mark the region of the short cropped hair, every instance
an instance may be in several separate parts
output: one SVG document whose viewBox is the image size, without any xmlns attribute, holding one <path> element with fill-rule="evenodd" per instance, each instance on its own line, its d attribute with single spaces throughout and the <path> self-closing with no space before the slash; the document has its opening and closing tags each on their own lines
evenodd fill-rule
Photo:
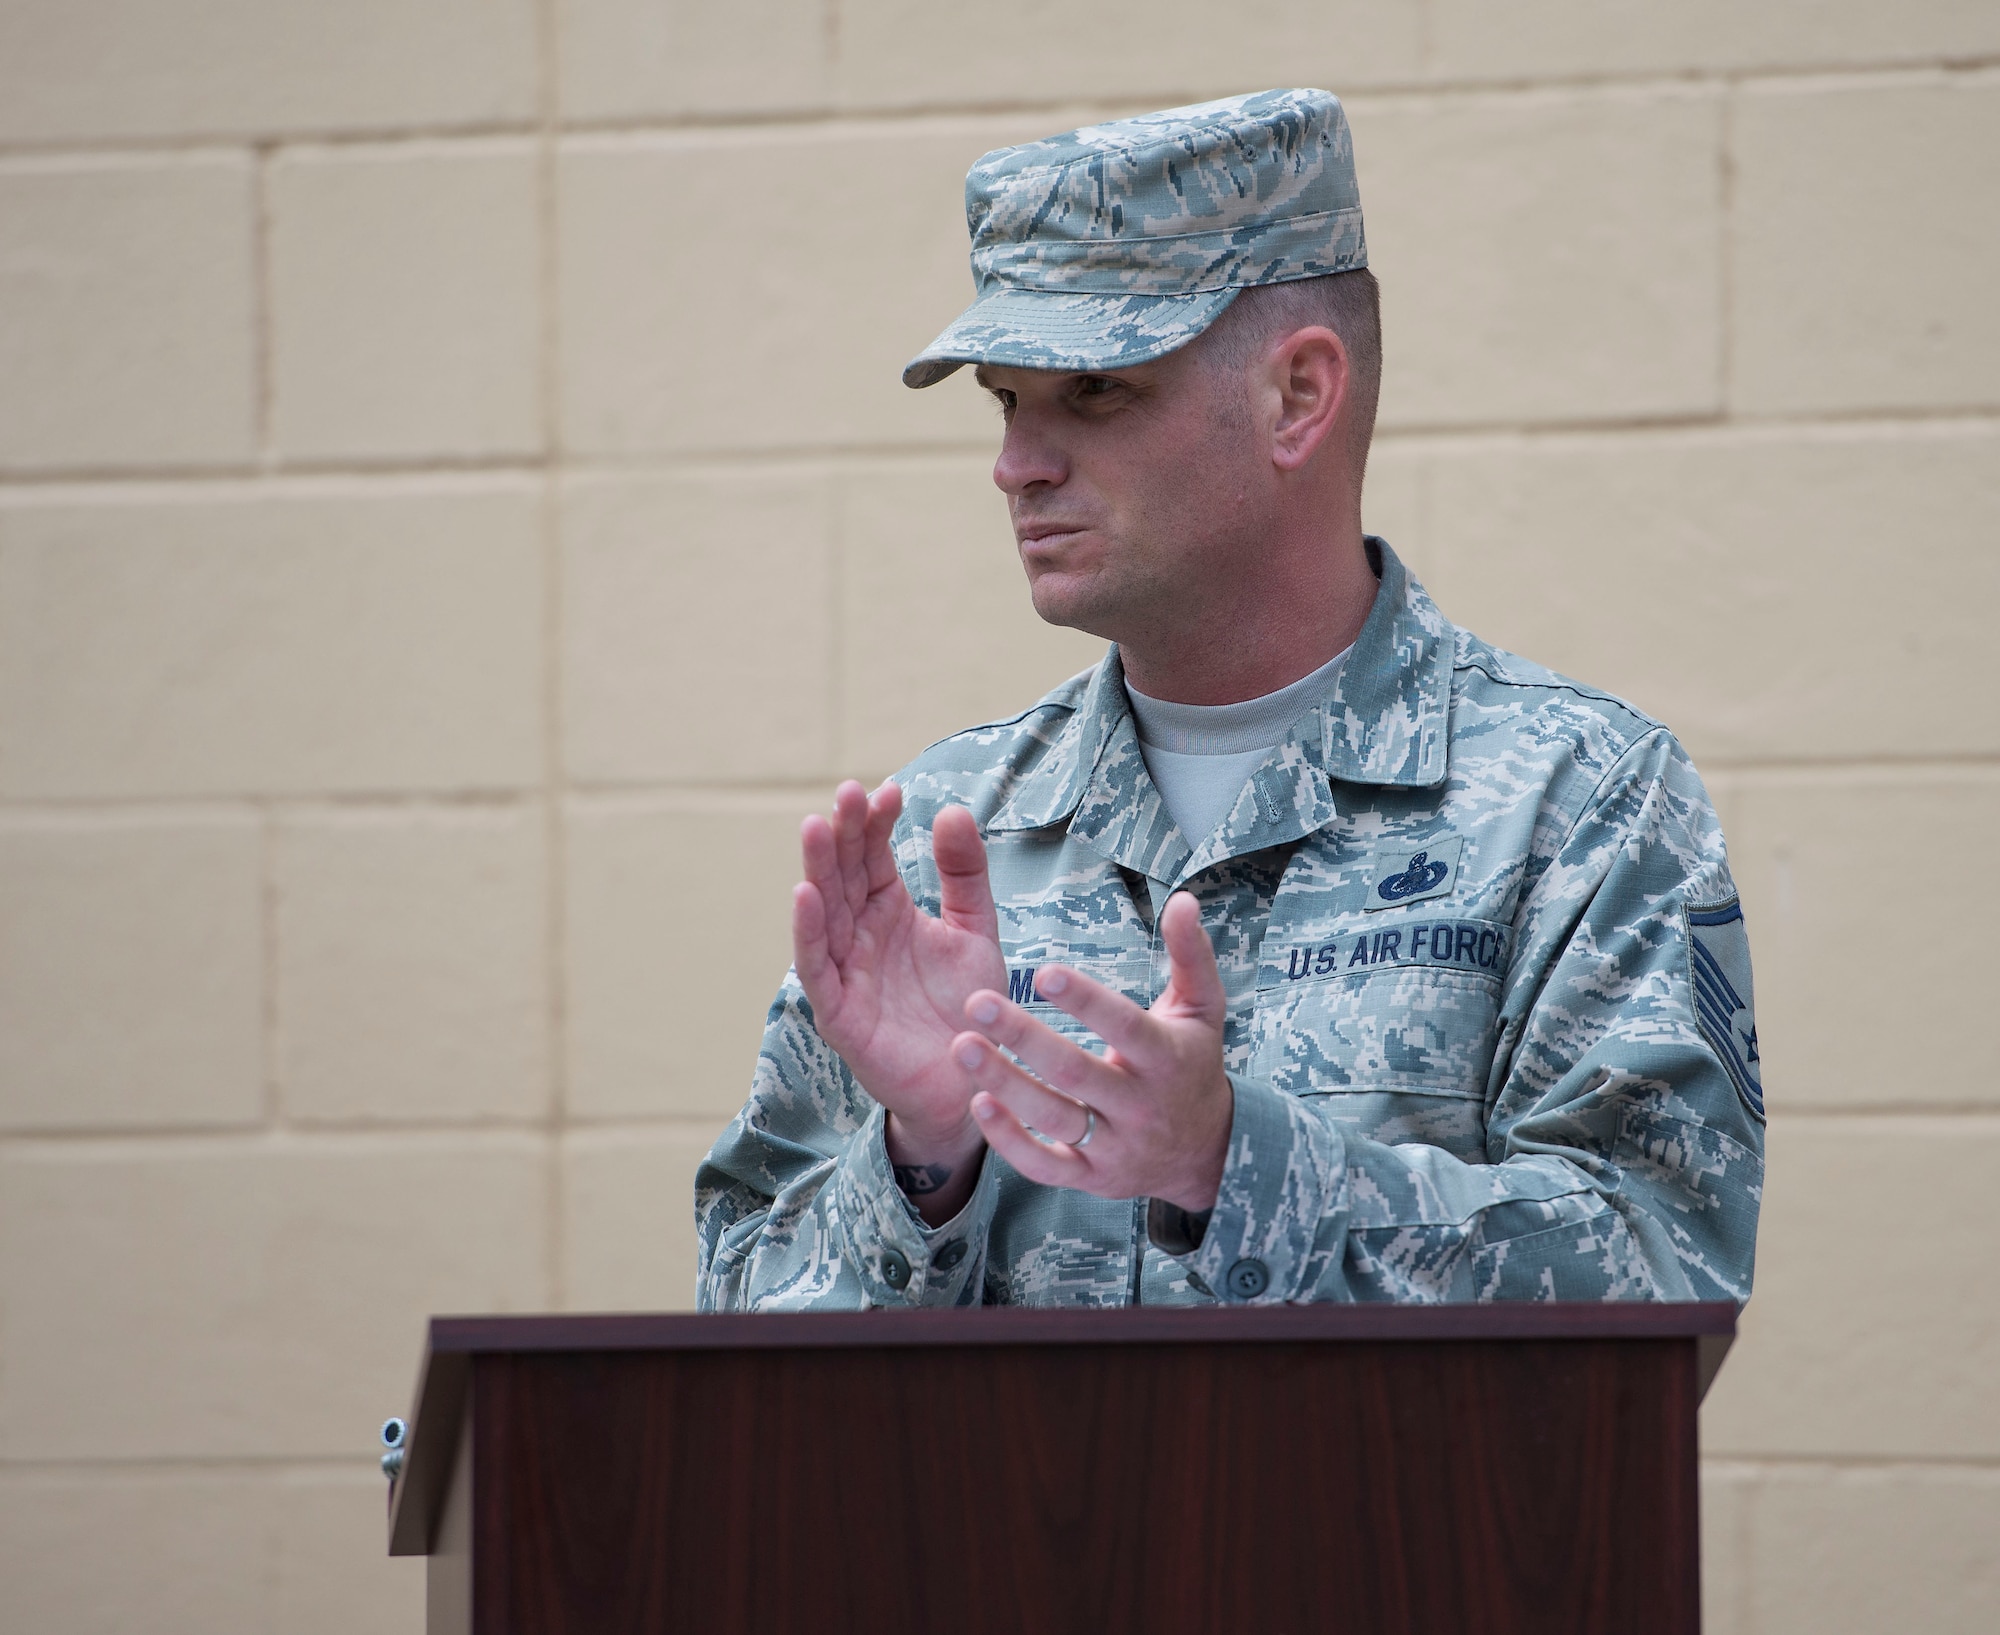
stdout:
<svg viewBox="0 0 2000 1635">
<path fill-rule="evenodd" d="M 1358 474 L 1365 466 L 1379 399 L 1382 363 L 1379 286 L 1371 270 L 1363 268 L 1342 273 L 1244 288 L 1203 336 L 1212 365 L 1232 371 L 1240 370 L 1258 350 L 1276 338 L 1307 327 L 1325 326 L 1339 337 L 1348 353 L 1353 410 L 1351 454 Z"/>
</svg>

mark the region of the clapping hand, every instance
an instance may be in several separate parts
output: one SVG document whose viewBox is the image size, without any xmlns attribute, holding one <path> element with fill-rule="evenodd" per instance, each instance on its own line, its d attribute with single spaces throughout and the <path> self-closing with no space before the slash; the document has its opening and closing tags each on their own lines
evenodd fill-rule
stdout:
<svg viewBox="0 0 2000 1635">
<path fill-rule="evenodd" d="M 978 1088 L 970 1107 L 987 1142 L 1027 1179 L 1113 1198 L 1158 1197 L 1194 1213 L 1211 1208 L 1217 1198 L 1234 1108 L 1221 1050 L 1227 996 L 1194 898 L 1177 892 L 1162 910 L 1161 932 L 1171 963 L 1170 983 L 1149 1010 L 1065 966 L 1043 966 L 1037 975 L 1037 994 L 1088 1027 L 1108 1048 L 1098 1055 L 1065 1038 L 992 988 L 970 995 L 964 1014 L 974 1028 L 954 1040 L 953 1056 Z"/>
<path fill-rule="evenodd" d="M 889 1158 L 913 1203 L 934 1225 L 957 1213 L 977 1178 L 984 1142 L 968 1108 L 974 1087 L 951 1053 L 952 1040 L 964 1027 L 965 1005 L 974 992 L 1005 986 L 1006 974 L 983 844 L 972 813 L 956 806 L 940 810 L 932 829 L 933 856 L 940 876 L 940 915 L 935 918 L 916 907 L 897 869 L 889 840 L 903 800 L 893 781 L 869 794 L 851 780 L 837 789 L 832 818 L 807 817 L 801 831 L 805 878 L 793 891 L 794 964 L 822 1038 L 845 1060 L 864 1089 L 889 1112 Z"/>
</svg>

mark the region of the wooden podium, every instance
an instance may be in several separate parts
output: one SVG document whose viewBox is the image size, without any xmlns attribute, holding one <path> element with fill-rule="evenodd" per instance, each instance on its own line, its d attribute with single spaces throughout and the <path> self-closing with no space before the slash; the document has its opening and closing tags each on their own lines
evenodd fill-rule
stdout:
<svg viewBox="0 0 2000 1635">
<path fill-rule="evenodd" d="M 391 1552 L 428 1555 L 429 1631 L 506 1635 L 798 1632 L 1216 1635 L 1317 1631 L 1686 1635 L 1700 1627 L 1695 1410 L 1735 1331 L 1733 1306 L 1618 1303 L 1085 1310 L 984 1309 L 809 1315 L 434 1318 L 403 1467 L 390 1492 Z"/>
</svg>

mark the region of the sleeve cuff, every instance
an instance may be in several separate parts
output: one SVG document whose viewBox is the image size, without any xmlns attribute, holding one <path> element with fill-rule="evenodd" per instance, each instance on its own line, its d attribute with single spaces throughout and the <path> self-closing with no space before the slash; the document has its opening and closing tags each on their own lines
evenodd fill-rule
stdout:
<svg viewBox="0 0 2000 1635">
<path fill-rule="evenodd" d="M 1178 1224 L 1148 1211 L 1149 1234 L 1160 1248 L 1183 1259 L 1191 1284 L 1225 1303 L 1276 1302 L 1310 1298 L 1332 1255 L 1321 1243 L 1339 1241 L 1340 1233 L 1327 1231 L 1331 1217 L 1344 1212 L 1345 1144 L 1338 1127 L 1264 1081 L 1231 1075 L 1234 1105 L 1225 1166 L 1216 1201 L 1203 1230 L 1180 1235 L 1192 1248 L 1181 1251 L 1167 1241 Z"/>
<path fill-rule="evenodd" d="M 976 1301 L 964 1297 L 982 1281 L 988 1235 L 997 1197 L 998 1165 L 983 1153 L 980 1177 L 968 1202 L 952 1220 L 934 1228 L 926 1225 L 895 1182 L 886 1150 L 886 1112 L 878 1105 L 851 1143 L 834 1180 L 845 1256 L 858 1278 L 868 1305 L 898 1307 L 949 1306 Z"/>
</svg>

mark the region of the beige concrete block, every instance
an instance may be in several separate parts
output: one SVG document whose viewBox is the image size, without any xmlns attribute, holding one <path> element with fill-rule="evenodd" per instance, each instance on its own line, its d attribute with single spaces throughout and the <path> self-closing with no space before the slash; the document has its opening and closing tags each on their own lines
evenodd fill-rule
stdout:
<svg viewBox="0 0 2000 1635">
<path fill-rule="evenodd" d="M 1034 611 L 1005 506 L 984 461 L 955 461 L 851 469 L 840 483 L 843 570 L 842 763 L 878 778 L 910 760 L 932 741 L 972 725 L 1017 714 L 1067 677 L 1100 661 L 1107 645 L 1098 638 L 1044 624 Z"/>
<path fill-rule="evenodd" d="M 692 1310 L 697 1259 L 693 1211 L 695 1170 L 724 1126 L 718 1119 L 712 1127 L 624 1127 L 570 1132 L 563 1146 L 564 1301 L 571 1310 Z"/>
<path fill-rule="evenodd" d="M 276 861 L 280 1096 L 286 1113 L 304 1121 L 526 1119 L 545 1116 L 551 1096 L 548 894 L 543 813 L 536 807 L 496 811 L 341 813 L 285 821 L 279 831 Z"/>
<path fill-rule="evenodd" d="M 829 71 L 836 27 L 834 10 L 821 0 L 738 0 L 726 8 L 689 0 L 557 0 L 562 109 L 568 120 L 606 120 L 716 113 L 733 116 L 820 108 L 829 100 Z"/>
<path fill-rule="evenodd" d="M 336 8 L 294 0 L 12 0 L 0 12 L 0 140 L 19 142 L 168 135 L 479 124 L 531 118 L 535 110 L 535 0 L 353 0 Z"/>
<path fill-rule="evenodd" d="M 1741 95 L 1735 111 L 1732 146 L 1736 177 L 1733 207 L 1732 401 L 1746 412 L 1779 414 L 1847 409 L 1992 407 L 2000 403 L 2000 319 L 1992 299 L 1993 269 L 2000 260 L 2000 212 L 1984 207 L 2000 194 L 2000 82 L 1989 77 L 1924 86 L 1874 86 L 1812 93 L 1793 88 Z"/>
<path fill-rule="evenodd" d="M 1704 1464 L 1700 1475 L 1702 1614 L 1702 1635 L 1748 1635 L 1745 1610 L 1748 1517 L 1754 1496 L 1754 1467 Z"/>
<path fill-rule="evenodd" d="M 6 1584 L 7 1628 L 75 1635 L 127 1635 L 133 1631 L 199 1631 L 206 1635 L 344 1635 L 353 1631 L 417 1635 L 424 1621 L 424 1563 L 385 1554 L 384 1479 L 364 1465 L 353 1472 L 226 1472 L 175 1470 L 19 1471 L 0 1476 L 0 1583 Z"/>
<path fill-rule="evenodd" d="M 0 793 L 14 798 L 518 788 L 541 774 L 542 594 L 536 489 L 506 479 L 358 488 L 344 484 L 109 493 L 100 499 L 18 494 L 0 502 Z"/>
<path fill-rule="evenodd" d="M 843 0 L 840 17 L 838 81 L 843 102 L 852 106 L 935 106 L 941 103 L 994 104 L 1014 99 L 1041 102 L 1054 97 L 1144 99 L 1145 106 L 1180 105 L 1269 85 L 1323 85 L 1343 94 L 1357 85 L 1410 81 L 1421 73 L 1421 10 L 1416 4 L 1370 4 L 1352 0 L 1276 0 L 1252 13 L 1224 13 L 1188 0 L 1097 0 L 1089 6 L 1061 5 L 1055 0 L 1020 0 L 1000 23 L 984 8 L 909 0 Z M 1052 115 L 1036 135 L 1051 134 L 1081 121 Z"/>
<path fill-rule="evenodd" d="M 2000 604 L 2000 562 L 1989 547 L 2000 518 L 2000 440 L 1984 428 L 1884 435 L 1859 430 L 1746 437 L 1731 433 L 1517 443 L 1436 455 L 1427 474 L 1427 524 L 1448 614 L 1504 646 L 1632 699 L 1676 729 L 1700 761 L 1985 755 L 2000 751 L 2000 718 L 1984 705 L 1992 607 Z M 1885 542 L 1906 542 L 1922 556 L 1913 570 Z"/>
<path fill-rule="evenodd" d="M 1421 448 L 1391 439 L 1374 445 L 1368 460 L 1363 501 L 1363 517 L 1365 530 L 1386 539 L 1404 563 L 1423 576 L 1424 546 L 1423 494 L 1425 462 Z"/>
<path fill-rule="evenodd" d="M 2000 920 L 2000 886 L 1985 869 L 1965 869 L 1950 888 L 1948 911 L 1925 916 L 1919 934 L 1882 936 L 1881 905 L 1907 899 L 1911 871 L 1929 859 L 1980 858 L 2000 831 L 2000 777 L 1970 770 L 1747 774 L 1739 783 L 1728 840 L 1752 927 L 1759 1034 L 1768 1100 L 1776 1107 L 2000 1106 L 2000 1074 L 1992 1067 L 2000 1037 L 1985 993 L 1986 929 Z"/>
<path fill-rule="evenodd" d="M 384 1480 L 377 1469 L 363 1468 L 350 1473 L 290 1473 L 277 1484 L 275 1502 L 280 1531 L 276 1576 L 276 1628 L 285 1635 L 420 1635 L 425 1626 L 425 1562 L 418 1558 L 387 1556 Z"/>
<path fill-rule="evenodd" d="M 1772 1473 L 1761 1485 L 1756 1504 L 1752 1623 L 1756 1635 L 1868 1635 L 1895 1630 L 1923 1631 L 1925 1635 L 1984 1635 L 2000 1625 L 2000 1474 L 1992 1470 L 1902 1468 L 1851 1470 L 1792 1469 Z"/>
<path fill-rule="evenodd" d="M 403 1139 L 395 1143 L 356 1139 L 17 1149 L 0 1156 L 0 1345 L 9 1362 L 0 1384 L 0 1457 L 8 1460 L 367 1457 L 382 1418 L 408 1409 L 427 1316 L 437 1312 L 536 1310 L 549 1301 L 547 1148 L 525 1137 Z"/>
<path fill-rule="evenodd" d="M 1991 1387 L 2000 1366 L 2000 1313 L 1992 1297 L 1991 1247 L 2000 1233 L 2000 1201 L 1990 1180 L 2000 1162 L 2000 1122 L 1988 1117 L 1780 1116 L 1771 1126 L 1755 1288 L 1737 1343 L 1704 1405 L 1704 1450 L 1713 1455 L 1990 1459 L 2000 1455 L 2000 1400 Z"/>
<path fill-rule="evenodd" d="M 882 443 L 998 442 L 988 400 L 962 375 L 921 393 L 903 388 L 899 372 L 971 299 L 962 199 L 964 171 L 986 149 L 1039 134 L 1047 119 L 1011 120 L 922 120 L 889 126 L 789 127 L 574 139 L 565 144 L 560 178 L 562 397 L 566 442 L 584 454 L 632 454 L 659 450 L 827 447 Z M 758 207 L 745 211 L 746 187 L 754 191 Z"/>
<path fill-rule="evenodd" d="M 455 145 L 420 143 L 286 152 L 273 166 L 269 185 L 273 378 L 272 437 L 281 458 L 303 460 L 528 455 L 541 446 L 539 185 L 536 154 L 526 141 Z"/>
<path fill-rule="evenodd" d="M 748 1096 L 766 1011 L 790 964 L 790 892 L 800 876 L 798 825 L 805 812 L 830 806 L 831 790 L 575 805 L 567 820 L 567 1107 L 574 1118 L 599 1119 L 677 1115 L 729 1119 Z"/>
<path fill-rule="evenodd" d="M 1447 80 L 1533 78 L 1604 73 L 1666 73 L 1695 70 L 1813 67 L 1908 62 L 1989 54 L 2000 45 L 2000 18 L 1978 0 L 1918 0 L 1893 8 L 1853 4 L 1851 0 L 1763 0 L 1752 6 L 1725 0 L 1682 0 L 1668 7 L 1641 0 L 1535 0 L 1502 8 L 1467 0 L 1430 0 L 1427 29 L 1430 71 Z"/>
<path fill-rule="evenodd" d="M 599 782 L 674 781 L 729 778 L 792 779 L 824 776 L 831 754 L 834 625 L 831 484 L 825 473 L 761 468 L 708 475 L 574 480 L 563 499 L 564 751 L 573 778 Z"/>
<path fill-rule="evenodd" d="M 1356 102 L 1351 110 L 1358 172 L 1367 211 L 1370 262 L 1382 284 L 1385 364 L 1381 414 L 1384 426 L 1542 422 L 1709 412 L 1720 402 L 1720 105 L 1708 95 L 1614 95 L 1601 93 Z"/>
<path fill-rule="evenodd" d="M 252 818 L 220 816 L 91 821 L 15 818 L 0 826 L 0 1128 L 34 1130 L 254 1122 L 263 1109 L 263 998 L 260 830 Z"/>
<path fill-rule="evenodd" d="M 250 166 L 243 157 L 205 155 L 171 159 L 41 161 L 0 166 L 0 470 L 213 465 L 247 462 L 256 451 L 253 268 L 254 203 Z M 0 64 L 8 64 L 7 21 L 0 20 Z"/>
<path fill-rule="evenodd" d="M 16 1471 L 0 1475 L 0 1584 L 5 1584 L 5 1622 L 9 1630 L 66 1635 L 128 1635 L 134 1631 L 200 1631 L 207 1635 L 248 1635 L 273 1628 L 274 1580 L 282 1523 L 272 1505 L 276 1487 L 270 1477 L 193 1472 L 111 1471 L 78 1473 Z"/>
</svg>

